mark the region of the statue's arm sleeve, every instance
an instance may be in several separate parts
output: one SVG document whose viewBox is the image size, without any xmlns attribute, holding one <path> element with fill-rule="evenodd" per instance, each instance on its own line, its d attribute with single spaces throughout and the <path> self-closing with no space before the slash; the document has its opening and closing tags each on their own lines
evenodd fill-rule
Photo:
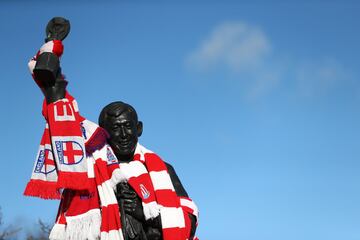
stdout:
<svg viewBox="0 0 360 240">
<path fill-rule="evenodd" d="M 165 163 L 169 174 L 173 185 L 176 193 L 179 197 L 188 197 L 188 195 L 180 180 L 175 171 L 172 165 Z"/>
</svg>

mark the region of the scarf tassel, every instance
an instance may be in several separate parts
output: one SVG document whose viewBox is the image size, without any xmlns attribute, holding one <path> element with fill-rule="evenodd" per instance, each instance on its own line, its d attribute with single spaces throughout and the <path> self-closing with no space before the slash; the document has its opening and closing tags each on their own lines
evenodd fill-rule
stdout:
<svg viewBox="0 0 360 240">
<path fill-rule="evenodd" d="M 58 175 L 58 183 L 57 187 L 60 188 L 67 188 L 75 190 L 86 190 L 90 188 L 89 178 L 88 177 L 88 173 L 86 172 L 60 172 L 59 170 Z"/>
<path fill-rule="evenodd" d="M 50 233 L 49 238 L 51 240 L 62 240 L 66 239 L 66 225 L 64 224 L 60 224 L 56 223 L 53 227 Z"/>
<path fill-rule="evenodd" d="M 94 209 L 82 214 L 77 216 L 71 217 L 66 217 L 67 225 L 61 224 L 55 224 L 50 234 L 49 238 L 50 240 L 79 239 L 97 240 L 100 235 L 101 214 L 99 209 Z"/>
<path fill-rule="evenodd" d="M 39 197 L 43 199 L 60 199 L 60 194 L 58 190 L 57 183 L 55 182 L 48 182 L 40 180 L 35 179 L 31 179 L 27 184 L 26 189 L 25 187 L 24 195 L 27 196 Z"/>
<path fill-rule="evenodd" d="M 151 202 L 147 203 L 142 202 L 143 210 L 146 221 L 147 220 L 156 218 L 160 213 L 160 209 L 159 205 L 155 202 Z"/>
</svg>

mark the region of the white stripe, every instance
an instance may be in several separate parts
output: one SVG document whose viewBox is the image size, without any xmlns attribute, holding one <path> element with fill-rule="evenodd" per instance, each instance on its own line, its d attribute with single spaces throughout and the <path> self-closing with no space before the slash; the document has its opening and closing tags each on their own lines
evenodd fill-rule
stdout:
<svg viewBox="0 0 360 240">
<path fill-rule="evenodd" d="M 137 177 L 143 174 L 147 173 L 147 171 L 145 167 L 141 162 L 137 161 L 133 161 L 129 163 L 121 163 L 120 166 L 120 170 L 126 177 L 128 179 L 132 177 Z"/>
<path fill-rule="evenodd" d="M 122 172 L 121 172 L 119 168 L 116 168 L 112 173 L 111 180 L 110 178 L 110 183 L 111 187 L 115 190 L 116 189 L 116 185 L 121 182 L 126 182 L 126 178 Z"/>
<path fill-rule="evenodd" d="M 198 216 L 198 209 L 196 205 L 193 201 L 187 200 L 189 199 L 180 198 L 180 202 L 181 206 L 184 206 L 189 208 L 193 210 L 193 216 L 194 214 L 197 218 Z"/>
<path fill-rule="evenodd" d="M 101 240 L 122 240 L 124 239 L 123 234 L 121 229 L 117 230 L 111 230 L 108 232 L 101 232 Z"/>
<path fill-rule="evenodd" d="M 79 110 L 78 105 L 76 100 L 74 99 L 72 102 L 74 109 L 75 112 L 79 112 Z"/>
<path fill-rule="evenodd" d="M 152 171 L 149 173 L 154 187 L 154 190 L 164 190 L 168 189 L 174 191 L 175 191 L 169 175 L 166 170 L 162 170 L 164 171 L 155 172 L 157 171 Z"/>
<path fill-rule="evenodd" d="M 46 144 L 44 145 L 45 149 L 52 150 L 52 146 L 50 144 Z"/>
<path fill-rule="evenodd" d="M 110 180 L 108 180 L 97 186 L 102 207 L 103 206 L 107 206 L 111 204 L 117 204 L 117 200 L 116 199 L 115 194 L 110 184 Z"/>
<path fill-rule="evenodd" d="M 176 228 L 174 227 L 184 228 L 185 226 L 185 222 L 182 208 L 178 208 L 162 207 L 160 210 L 162 227 L 163 229 L 168 228 Z"/>
<path fill-rule="evenodd" d="M 102 161 L 106 161 L 107 152 L 106 147 L 106 145 L 105 145 L 99 150 L 97 150 L 94 152 L 92 154 L 96 162 L 97 159 L 101 159 Z"/>
<path fill-rule="evenodd" d="M 53 49 L 54 45 L 53 41 L 50 41 L 42 45 L 42 47 L 40 49 L 40 54 L 44 52 L 53 52 Z"/>
<path fill-rule="evenodd" d="M 93 160 L 95 159 L 91 156 L 86 158 L 87 164 L 87 172 L 88 178 L 95 178 L 94 167 L 95 160 Z"/>
<path fill-rule="evenodd" d="M 35 68 L 36 62 L 35 60 L 30 60 L 28 63 L 28 67 L 31 74 L 33 74 L 33 69 Z"/>
</svg>

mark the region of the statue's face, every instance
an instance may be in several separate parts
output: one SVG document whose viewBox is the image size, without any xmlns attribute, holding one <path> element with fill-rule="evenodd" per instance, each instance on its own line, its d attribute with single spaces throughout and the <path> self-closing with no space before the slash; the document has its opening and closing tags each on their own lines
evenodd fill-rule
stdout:
<svg viewBox="0 0 360 240">
<path fill-rule="evenodd" d="M 117 157 L 121 159 L 123 157 L 127 158 L 133 155 L 138 141 L 138 137 L 140 136 L 142 131 L 142 126 L 140 121 L 138 124 L 137 120 L 131 112 L 127 111 L 123 111 L 119 110 L 115 112 L 112 116 L 108 116 L 106 123 L 105 128 L 108 132 L 110 136 L 108 141 L 111 146 Z"/>
</svg>

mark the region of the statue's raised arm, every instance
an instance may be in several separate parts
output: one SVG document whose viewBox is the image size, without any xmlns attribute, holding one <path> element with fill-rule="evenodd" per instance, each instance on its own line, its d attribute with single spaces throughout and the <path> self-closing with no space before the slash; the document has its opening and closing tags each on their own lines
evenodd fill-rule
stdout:
<svg viewBox="0 0 360 240">
<path fill-rule="evenodd" d="M 60 59 L 63 53 L 64 49 L 62 41 L 66 38 L 70 31 L 70 22 L 64 18 L 60 17 L 55 17 L 48 22 L 46 29 L 46 34 L 45 43 L 36 54 L 29 62 L 29 68 L 35 81 L 43 93 L 46 99 L 48 104 L 56 101 L 65 97 L 67 82 L 64 78 L 64 76 L 61 71 L 60 63 Z"/>
</svg>

